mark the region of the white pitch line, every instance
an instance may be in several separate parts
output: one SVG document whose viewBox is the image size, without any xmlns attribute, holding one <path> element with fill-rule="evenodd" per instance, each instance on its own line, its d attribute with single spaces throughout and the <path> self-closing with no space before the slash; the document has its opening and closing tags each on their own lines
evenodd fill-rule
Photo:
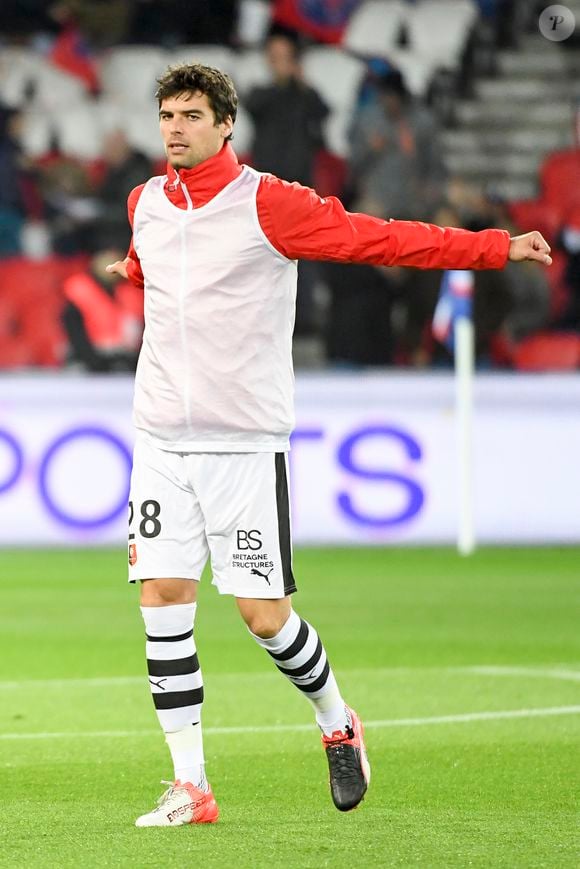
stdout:
<svg viewBox="0 0 580 869">
<path fill-rule="evenodd" d="M 411 675 L 428 673 L 471 674 L 494 676 L 517 676 L 572 681 L 580 681 L 580 670 L 567 669 L 560 666 L 555 668 L 543 667 L 526 667 L 483 665 L 470 665 L 472 666 L 430 667 L 408 667 L 358 668 L 347 670 L 335 670 L 344 677 L 368 673 L 390 675 Z M 132 685 L 143 685 L 146 677 L 142 675 L 130 676 L 96 677 L 61 679 L 38 679 L 18 681 L 0 681 L 0 690 L 11 690 L 42 687 L 61 688 L 83 688 Z M 277 672 L 266 672 L 248 674 L 253 681 L 257 679 L 270 680 L 280 680 Z M 214 674 L 211 679 L 229 678 L 234 674 Z"/>
<path fill-rule="evenodd" d="M 63 688 L 92 687 L 121 686 L 135 684 L 144 684 L 146 678 L 144 674 L 143 676 L 98 677 L 59 679 L 36 679 L 19 681 L 6 681 L 0 682 L 0 690 L 12 690 L 30 687 L 36 688 L 45 686 L 52 688 Z"/>
<path fill-rule="evenodd" d="M 386 719 L 364 722 L 365 728 L 376 729 L 458 723 L 557 716 L 580 714 L 580 705 L 476 712 L 427 717 L 395 719 Z M 120 730 L 111 731 L 32 733 L 10 733 L 0 734 L 0 740 L 32 740 L 86 737 L 91 738 L 115 738 L 157 735 L 159 730 L 142 730 L 137 729 L 129 731 Z M 312 724 L 291 724 L 285 725 L 214 727 L 204 728 L 204 735 L 232 735 L 311 731 L 315 729 Z"/>
<path fill-rule="evenodd" d="M 44 687 L 51 688 L 82 688 L 133 685 L 141 685 L 146 684 L 146 673 L 142 675 L 125 676 L 34 679 L 18 681 L 0 681 L 0 690 L 9 690 Z M 402 675 L 415 675 L 421 673 L 455 673 L 464 674 L 472 672 L 473 667 L 380 667 L 378 668 L 355 668 L 346 670 L 338 669 L 334 671 L 339 675 L 353 677 L 370 673 L 377 675 L 395 676 Z M 279 682 L 280 678 L 277 670 L 263 670 L 263 671 L 243 674 L 235 673 L 210 674 L 209 679 L 248 678 L 252 680 L 275 681 Z"/>
<path fill-rule="evenodd" d="M 470 671 L 477 674 L 493 676 L 522 676 L 536 678 L 544 678 L 568 681 L 575 681 L 580 682 L 580 671 L 560 668 L 517 667 L 507 666 L 476 666 L 468 668 Z"/>
</svg>

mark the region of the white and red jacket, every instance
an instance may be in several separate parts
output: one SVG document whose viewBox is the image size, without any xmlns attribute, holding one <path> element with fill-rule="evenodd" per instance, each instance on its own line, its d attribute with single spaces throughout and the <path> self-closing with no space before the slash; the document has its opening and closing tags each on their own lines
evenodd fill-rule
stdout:
<svg viewBox="0 0 580 869">
<path fill-rule="evenodd" d="M 131 281 L 145 289 L 145 333 L 137 370 L 134 410 L 135 425 L 163 448 L 174 451 L 243 452 L 287 450 L 294 422 L 291 341 L 294 319 L 297 258 L 440 269 L 503 268 L 507 259 L 510 235 L 504 230 L 488 230 L 477 233 L 405 221 L 385 221 L 362 214 L 348 213 L 335 197 L 320 198 L 313 190 L 240 166 L 230 144 L 225 144 L 220 153 L 191 169 L 177 172 L 168 164 L 167 175 L 153 178 L 130 193 L 128 207 L 133 233 L 128 270 Z"/>
<path fill-rule="evenodd" d="M 97 352 L 106 353 L 137 351 L 141 342 L 143 315 L 143 301 L 142 294 L 126 280 L 118 283 L 112 296 L 107 293 L 103 287 L 90 273 L 80 272 L 72 275 L 64 282 L 63 289 L 65 298 L 75 306 L 82 316 L 83 326 L 89 340 Z"/>
</svg>

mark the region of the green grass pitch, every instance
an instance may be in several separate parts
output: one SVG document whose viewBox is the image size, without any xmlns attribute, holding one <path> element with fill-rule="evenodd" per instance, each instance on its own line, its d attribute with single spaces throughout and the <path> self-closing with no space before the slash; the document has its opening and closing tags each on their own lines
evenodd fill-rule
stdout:
<svg viewBox="0 0 580 869">
<path fill-rule="evenodd" d="M 152 807 L 170 773 L 169 755 L 157 728 L 143 667 L 143 633 L 135 589 L 126 584 L 122 551 L 0 551 L 0 867 L 225 867 L 313 867 L 507 867 L 580 867 L 580 710 L 579 551 L 570 549 L 488 549 L 467 560 L 446 549 L 300 550 L 294 558 L 299 589 L 295 607 L 319 629 L 345 695 L 367 723 L 367 742 L 374 775 L 367 797 L 359 810 L 343 816 L 333 808 L 328 792 L 326 763 L 308 705 L 248 636 L 229 597 L 221 598 L 207 580 L 201 587 L 196 637 L 207 690 L 204 714 L 207 770 L 222 812 L 217 826 L 136 830 L 133 818 Z"/>
</svg>

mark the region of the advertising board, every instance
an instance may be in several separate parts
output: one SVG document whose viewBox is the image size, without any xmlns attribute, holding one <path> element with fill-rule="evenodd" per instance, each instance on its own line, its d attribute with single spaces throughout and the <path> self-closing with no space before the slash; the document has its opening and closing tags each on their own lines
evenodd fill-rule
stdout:
<svg viewBox="0 0 580 869">
<path fill-rule="evenodd" d="M 293 531 L 296 544 L 400 544 L 453 543 L 456 535 L 458 503 L 453 375 L 447 374 L 397 374 L 313 374 L 296 378 L 296 423 L 290 459 Z M 93 545 L 125 543 L 133 429 L 131 421 L 132 382 L 123 377 L 48 376 L 3 377 L 0 381 L 0 545 Z M 477 540 L 486 543 L 580 543 L 580 377 L 573 375 L 488 375 L 476 378 L 474 429 L 474 503 Z"/>
</svg>

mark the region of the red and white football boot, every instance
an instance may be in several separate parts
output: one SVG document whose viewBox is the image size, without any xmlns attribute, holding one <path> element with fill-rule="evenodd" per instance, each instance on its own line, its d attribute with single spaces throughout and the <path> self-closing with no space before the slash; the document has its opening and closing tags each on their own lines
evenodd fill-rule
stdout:
<svg viewBox="0 0 580 869">
<path fill-rule="evenodd" d="M 172 783 L 168 782 L 161 783 L 170 785 L 159 799 L 157 807 L 150 812 L 139 817 L 134 824 L 138 827 L 147 827 L 160 826 L 164 827 L 179 826 L 187 824 L 214 823 L 218 820 L 219 812 L 215 799 L 211 790 L 206 792 L 187 782 L 182 783 L 178 780 Z"/>
</svg>

